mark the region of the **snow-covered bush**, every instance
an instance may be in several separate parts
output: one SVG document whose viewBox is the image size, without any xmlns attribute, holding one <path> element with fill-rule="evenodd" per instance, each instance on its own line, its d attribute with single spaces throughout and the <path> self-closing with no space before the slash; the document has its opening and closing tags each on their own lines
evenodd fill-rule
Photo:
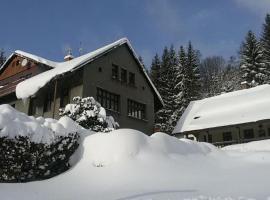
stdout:
<svg viewBox="0 0 270 200">
<path fill-rule="evenodd" d="M 56 138 L 54 142 L 50 144 L 38 143 L 32 142 L 30 138 L 21 136 L 12 139 L 5 137 L 0 137 L 0 160 L 1 164 L 0 169 L 0 182 L 25 182 L 44 179 L 52 177 L 65 171 L 70 167 L 69 163 L 69 159 L 78 147 L 78 134 L 76 133 L 72 134 L 72 133 L 67 136 L 60 136 Z"/>
<path fill-rule="evenodd" d="M 119 127 L 118 123 L 114 121 L 113 117 L 111 116 L 106 116 L 106 112 L 104 108 L 92 97 L 90 97 L 82 98 L 78 96 L 73 98 L 74 103 L 70 104 L 67 104 L 64 109 L 59 109 L 59 115 L 62 116 L 67 116 L 74 120 L 76 122 L 83 127 L 90 130 L 98 132 L 108 132 L 113 130 Z"/>
<path fill-rule="evenodd" d="M 10 106 L 8 105 L 0 105 L 0 182 L 23 182 L 48 178 L 63 172 L 69 168 L 69 158 L 75 151 L 79 144 L 78 142 L 79 134 L 76 132 L 80 130 L 77 124 L 67 117 L 63 117 L 59 121 L 52 119 L 45 119 L 41 117 L 38 118 L 30 117 L 23 113 L 19 112 Z"/>
</svg>

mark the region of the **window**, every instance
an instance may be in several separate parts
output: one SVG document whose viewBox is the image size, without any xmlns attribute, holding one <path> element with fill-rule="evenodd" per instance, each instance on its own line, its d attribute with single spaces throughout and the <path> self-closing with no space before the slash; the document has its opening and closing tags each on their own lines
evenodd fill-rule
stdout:
<svg viewBox="0 0 270 200">
<path fill-rule="evenodd" d="M 244 132 L 244 139 L 249 139 L 254 138 L 254 130 L 252 129 L 246 129 L 242 132 Z"/>
<path fill-rule="evenodd" d="M 30 99 L 29 110 L 29 115 L 31 115 L 32 116 L 36 114 L 37 101 L 36 98 L 32 98 Z"/>
<path fill-rule="evenodd" d="M 268 128 L 268 136 L 270 136 L 270 128 Z"/>
<path fill-rule="evenodd" d="M 211 143 L 212 143 L 213 139 L 212 138 L 212 134 L 208 134 L 208 142 Z"/>
<path fill-rule="evenodd" d="M 266 135 L 265 130 L 262 128 L 261 127 L 258 131 L 259 137 L 265 137 Z"/>
<path fill-rule="evenodd" d="M 16 62 L 16 66 L 18 66 L 20 64 L 20 60 L 17 60 Z"/>
<path fill-rule="evenodd" d="M 60 107 L 62 108 L 66 106 L 69 102 L 69 92 L 68 88 L 66 88 L 62 90 L 60 100 Z"/>
<path fill-rule="evenodd" d="M 127 70 L 126 70 L 122 68 L 121 69 L 121 82 L 123 83 L 127 83 Z"/>
<path fill-rule="evenodd" d="M 51 92 L 49 92 L 45 98 L 43 110 L 43 112 L 47 112 L 51 110 L 52 100 L 53 102 L 53 96 Z"/>
<path fill-rule="evenodd" d="M 223 132 L 223 141 L 232 141 L 232 133 L 230 132 Z"/>
<path fill-rule="evenodd" d="M 102 72 L 102 68 L 100 66 L 98 69 L 99 72 Z"/>
<path fill-rule="evenodd" d="M 116 94 L 109 92 L 100 88 L 97 88 L 97 100 L 101 105 L 103 107 L 106 109 L 118 112 L 120 111 L 120 96 Z"/>
<path fill-rule="evenodd" d="M 119 67 L 118 66 L 113 64 L 112 67 L 112 77 L 113 79 L 117 79 L 118 81 L 119 78 L 119 74 L 118 76 L 119 71 Z"/>
<path fill-rule="evenodd" d="M 203 137 L 203 141 L 206 142 L 207 142 L 207 139 L 205 134 Z"/>
<path fill-rule="evenodd" d="M 129 84 L 134 86 L 135 84 L 135 74 L 131 72 L 129 72 Z"/>
<path fill-rule="evenodd" d="M 134 117 L 140 119 L 146 119 L 146 105 L 144 104 L 139 103 L 135 101 L 128 99 L 128 106 L 127 108 L 128 112 L 128 116 Z"/>
</svg>

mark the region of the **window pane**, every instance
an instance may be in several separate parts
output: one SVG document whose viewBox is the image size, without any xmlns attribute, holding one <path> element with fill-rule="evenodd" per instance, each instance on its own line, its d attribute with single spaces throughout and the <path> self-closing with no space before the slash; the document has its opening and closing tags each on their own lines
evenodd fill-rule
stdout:
<svg viewBox="0 0 270 200">
<path fill-rule="evenodd" d="M 127 81 L 127 70 L 126 70 L 122 68 L 121 71 L 121 81 L 122 83 L 126 83 Z"/>
<path fill-rule="evenodd" d="M 244 137 L 245 139 L 249 139 L 254 138 L 254 133 L 253 129 L 245 129 L 244 132 Z"/>
<path fill-rule="evenodd" d="M 139 103 L 135 101 L 128 99 L 127 106 L 128 116 L 134 117 L 140 119 L 146 119 L 146 105 L 144 104 Z"/>
<path fill-rule="evenodd" d="M 118 66 L 113 64 L 112 67 L 112 78 L 114 79 L 118 79 L 118 69 L 119 67 Z"/>
<path fill-rule="evenodd" d="M 116 111 L 119 112 L 120 96 L 118 95 L 107 91 L 99 88 L 97 88 L 97 99 L 101 106 L 108 110 Z"/>
<path fill-rule="evenodd" d="M 224 132 L 223 135 L 223 141 L 232 141 L 232 133 L 230 132 Z"/>
<path fill-rule="evenodd" d="M 129 84 L 131 85 L 135 85 L 135 74 L 131 72 L 129 72 Z"/>
</svg>

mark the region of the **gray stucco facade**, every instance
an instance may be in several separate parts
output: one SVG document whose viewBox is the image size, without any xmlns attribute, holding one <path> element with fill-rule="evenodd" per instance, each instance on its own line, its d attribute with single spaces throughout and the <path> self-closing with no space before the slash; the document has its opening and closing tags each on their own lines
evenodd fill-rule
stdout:
<svg viewBox="0 0 270 200">
<path fill-rule="evenodd" d="M 115 109 L 111 109 L 104 104 L 108 115 L 112 115 L 115 119 L 120 124 L 120 128 L 131 128 L 139 130 L 147 134 L 152 134 L 154 126 L 154 117 L 155 109 L 160 106 L 160 102 L 157 102 L 157 98 L 155 92 L 151 86 L 143 73 L 139 62 L 137 61 L 127 45 L 124 44 L 88 63 L 76 70 L 59 77 L 42 88 L 33 96 L 25 100 L 17 100 L 15 95 L 8 97 L 3 103 L 8 103 L 14 106 L 18 110 L 36 116 L 50 117 L 59 118 L 59 109 L 63 103 L 63 98 L 65 98 L 65 102 L 72 102 L 73 97 L 77 96 L 86 97 L 91 96 L 98 100 L 98 90 L 105 91 L 105 95 L 110 95 L 110 98 L 117 96 L 117 104 L 119 104 L 119 108 Z M 130 104 L 131 101 L 136 107 L 140 106 L 143 108 L 143 117 L 141 117 L 142 114 L 133 116 L 129 108 Z M 113 69 L 116 65 L 118 69 L 118 77 L 113 76 Z M 130 84 L 129 79 L 132 75 L 135 82 L 134 84 Z M 54 103 L 53 98 L 55 90 L 56 86 L 56 98 Z M 123 77 L 122 73 L 126 76 L 126 81 Z M 65 97 L 63 97 L 63 92 L 65 91 Z M 33 112 L 33 101 L 35 107 Z"/>
</svg>

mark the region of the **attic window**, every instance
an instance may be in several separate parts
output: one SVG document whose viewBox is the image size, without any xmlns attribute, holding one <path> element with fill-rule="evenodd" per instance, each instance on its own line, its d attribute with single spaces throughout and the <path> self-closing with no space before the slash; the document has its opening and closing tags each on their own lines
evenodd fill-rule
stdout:
<svg viewBox="0 0 270 200">
<path fill-rule="evenodd" d="M 17 60 L 16 62 L 16 66 L 18 66 L 20 64 L 20 60 Z"/>
<path fill-rule="evenodd" d="M 118 80 L 119 67 L 118 66 L 113 64 L 112 67 L 112 78 Z"/>
<path fill-rule="evenodd" d="M 135 73 L 129 72 L 129 84 L 133 86 L 135 86 Z"/>
<path fill-rule="evenodd" d="M 198 116 L 194 117 L 194 119 L 199 119 L 200 117 L 201 116 Z"/>
</svg>

